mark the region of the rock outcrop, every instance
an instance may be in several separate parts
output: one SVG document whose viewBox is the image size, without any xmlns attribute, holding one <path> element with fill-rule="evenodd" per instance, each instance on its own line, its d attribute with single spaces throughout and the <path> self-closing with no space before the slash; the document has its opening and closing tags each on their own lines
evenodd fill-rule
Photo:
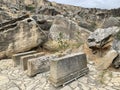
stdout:
<svg viewBox="0 0 120 90">
<path fill-rule="evenodd" d="M 118 55 L 119 54 L 118 51 L 114 48 L 113 47 L 114 44 L 113 44 L 115 37 L 115 33 L 116 35 L 119 31 L 119 28 L 117 27 L 109 27 L 111 28 L 99 29 L 95 30 L 88 38 L 88 46 L 92 51 L 94 55 L 98 56 L 97 59 L 99 63 L 98 64 L 98 68 L 101 69 L 106 69 L 112 64 L 113 60 L 115 64 L 113 65 L 118 65 L 120 63 L 116 64 L 118 61 L 117 59 L 116 61 L 114 60 Z"/>
<path fill-rule="evenodd" d="M 27 18 L 23 20 L 22 19 L 22 18 L 20 19 L 23 21 L 21 21 L 17 20 L 19 21 L 12 20 L 8 22 L 1 24 L 2 25 L 0 29 L 0 58 L 2 58 L 6 56 L 10 56 L 14 53 L 22 52 L 30 50 L 35 47 L 39 46 L 40 45 L 46 40 L 46 35 L 45 37 L 44 33 L 41 32 L 41 30 L 36 23 L 32 18 Z"/>
</svg>

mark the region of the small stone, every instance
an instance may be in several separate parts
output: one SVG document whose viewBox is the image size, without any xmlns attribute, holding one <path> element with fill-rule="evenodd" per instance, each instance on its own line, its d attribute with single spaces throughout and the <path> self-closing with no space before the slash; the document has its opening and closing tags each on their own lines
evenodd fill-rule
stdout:
<svg viewBox="0 0 120 90">
<path fill-rule="evenodd" d="M 27 90 L 33 90 L 33 89 L 36 85 L 37 84 L 33 84 L 29 85 L 26 89 Z"/>
<path fill-rule="evenodd" d="M 97 90 L 107 90 L 104 88 L 100 88 Z"/>
<path fill-rule="evenodd" d="M 73 90 L 82 90 L 78 87 L 77 87 Z"/>
<path fill-rule="evenodd" d="M 87 84 L 84 84 L 80 82 L 78 83 L 83 87 L 80 87 L 84 90 L 89 90 L 90 89 Z"/>
<path fill-rule="evenodd" d="M 8 77 L 4 76 L 0 76 L 0 85 L 3 85 L 9 82 L 9 81 Z"/>
<path fill-rule="evenodd" d="M 112 86 L 114 85 L 110 82 L 106 85 L 111 86 Z"/>
<path fill-rule="evenodd" d="M 61 89 L 59 90 L 73 90 L 68 86 L 66 86 Z"/>
<path fill-rule="evenodd" d="M 37 88 L 34 90 L 44 90 L 41 88 Z"/>
<path fill-rule="evenodd" d="M 90 89 L 92 90 L 99 90 L 95 87 L 94 87 L 92 88 Z"/>
<path fill-rule="evenodd" d="M 107 90 L 115 90 L 115 89 L 109 86 L 105 87 Z"/>
<path fill-rule="evenodd" d="M 72 88 L 76 88 L 78 85 L 78 81 L 75 81 L 70 84 L 70 85 Z"/>
<path fill-rule="evenodd" d="M 79 81 L 83 83 L 87 83 L 87 79 L 88 81 L 87 77 L 82 77 L 78 79 Z"/>
<path fill-rule="evenodd" d="M 12 87 L 7 90 L 21 90 L 17 87 Z"/>
<path fill-rule="evenodd" d="M 120 86 L 120 83 L 116 83 L 115 81 L 114 85 L 116 86 Z"/>
<path fill-rule="evenodd" d="M 117 78 L 112 78 L 111 82 L 116 83 L 120 83 L 120 77 L 115 77 Z"/>
</svg>

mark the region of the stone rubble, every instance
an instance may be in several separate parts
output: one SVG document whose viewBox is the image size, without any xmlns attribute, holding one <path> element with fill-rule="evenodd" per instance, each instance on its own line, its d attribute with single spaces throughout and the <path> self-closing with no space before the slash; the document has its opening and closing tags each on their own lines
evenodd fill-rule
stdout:
<svg viewBox="0 0 120 90">
<path fill-rule="evenodd" d="M 0 90 L 120 90 L 120 73 L 112 70 L 99 71 L 95 69 L 95 67 L 94 63 L 91 62 L 93 61 L 88 62 L 88 66 L 90 70 L 88 74 L 83 77 L 80 78 L 70 83 L 65 86 L 64 86 L 57 88 L 56 88 L 50 84 L 49 79 L 48 81 L 49 76 L 49 72 L 42 73 L 38 74 L 34 77 L 31 78 L 27 76 L 23 70 L 22 71 L 20 67 L 13 67 L 12 64 L 12 60 L 10 59 L 0 60 Z"/>
</svg>

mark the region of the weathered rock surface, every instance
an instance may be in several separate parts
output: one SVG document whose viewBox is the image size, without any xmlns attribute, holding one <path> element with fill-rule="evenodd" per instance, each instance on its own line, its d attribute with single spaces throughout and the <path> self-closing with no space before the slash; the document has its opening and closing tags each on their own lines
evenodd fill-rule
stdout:
<svg viewBox="0 0 120 90">
<path fill-rule="evenodd" d="M 44 33 L 42 33 L 40 27 L 39 29 L 36 23 L 33 19 L 29 18 L 27 19 L 23 20 L 25 21 L 16 22 L 15 25 L 13 25 L 9 24 L 8 26 L 1 28 L 2 31 L 0 33 L 0 58 L 2 58 L 6 56 L 10 56 L 14 53 L 22 52 L 27 51 L 33 48 L 38 46 L 44 42 L 45 39 L 46 41 L 46 37 Z"/>
<path fill-rule="evenodd" d="M 50 29 L 50 37 L 54 40 L 58 40 L 58 38 L 69 40 L 78 40 L 82 42 L 83 41 L 87 38 L 90 33 L 91 32 L 86 29 L 82 28 L 79 26 L 78 25 L 78 24 L 68 19 L 61 16 L 57 16 L 54 20 L 53 24 Z"/>
<path fill-rule="evenodd" d="M 40 10 L 39 9 L 37 13 L 46 15 L 50 15 L 54 16 L 60 14 L 60 11 L 55 8 L 56 7 L 49 6 L 45 7 L 47 6 L 43 6 Z"/>
<path fill-rule="evenodd" d="M 108 43 L 114 41 L 112 40 L 113 41 L 110 40 L 112 36 L 114 36 L 118 31 L 119 33 L 119 28 L 117 27 L 112 27 L 104 29 L 100 29 L 94 30 L 96 31 L 92 33 L 88 38 L 88 46 L 91 48 L 100 48 L 105 47 L 106 43 L 107 45 Z"/>
<path fill-rule="evenodd" d="M 114 26 L 120 26 L 120 22 L 117 18 L 113 17 L 109 17 L 109 18 L 105 20 L 102 26 L 102 28 L 106 28 Z"/>
<path fill-rule="evenodd" d="M 118 51 L 118 55 L 114 60 L 112 65 L 117 69 L 120 68 L 120 51 Z"/>
<path fill-rule="evenodd" d="M 40 52 L 42 53 L 37 53 L 24 56 L 22 56 L 20 61 L 20 65 L 23 71 L 24 69 L 24 71 L 27 70 L 27 64 L 28 60 L 35 58 L 37 58 L 42 56 L 46 53 Z"/>
<path fill-rule="evenodd" d="M 12 56 L 13 62 L 13 66 L 16 67 L 17 65 L 21 65 L 20 64 L 21 57 L 27 55 L 36 53 L 36 51 L 29 51 L 31 52 L 27 52 L 15 54 Z"/>
<path fill-rule="evenodd" d="M 87 72 L 88 74 L 87 62 L 86 55 L 83 53 L 77 53 L 69 55 L 68 55 L 58 58 L 52 59 L 50 62 L 50 80 L 52 84 L 56 87 L 63 85 L 69 82 L 70 82 L 76 78 L 80 78 L 78 77 L 85 75 Z"/>
<path fill-rule="evenodd" d="M 108 51 L 106 55 L 102 57 L 98 58 L 99 64 L 97 67 L 97 69 L 101 70 L 105 70 L 106 69 L 111 65 L 113 61 L 118 55 L 117 51 L 113 50 L 109 50 L 111 51 Z"/>
<path fill-rule="evenodd" d="M 93 54 L 97 57 L 96 59 L 98 63 L 97 65 L 98 69 L 102 69 L 100 70 L 107 69 L 113 62 L 116 67 L 120 66 L 119 65 L 119 60 L 118 58 L 120 57 L 117 57 L 118 55 L 119 46 L 117 41 L 115 39 L 115 35 L 119 32 L 119 28 L 117 27 L 109 27 L 111 28 L 99 29 L 98 29 L 94 32 L 88 37 L 88 46 L 92 51 Z M 112 51 L 111 49 L 112 47 Z"/>
<path fill-rule="evenodd" d="M 55 58 L 58 56 L 54 55 L 44 55 L 46 56 L 42 56 L 38 58 L 31 59 L 27 62 L 27 66 L 28 70 L 27 71 L 27 75 L 31 77 L 36 75 L 36 74 L 48 71 L 50 68 L 50 60 Z"/>
</svg>

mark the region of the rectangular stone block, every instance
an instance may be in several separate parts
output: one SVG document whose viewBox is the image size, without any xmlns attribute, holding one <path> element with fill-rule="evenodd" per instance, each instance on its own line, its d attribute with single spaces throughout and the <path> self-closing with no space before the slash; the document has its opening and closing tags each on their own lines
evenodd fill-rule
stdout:
<svg viewBox="0 0 120 90">
<path fill-rule="evenodd" d="M 23 56 L 36 53 L 36 51 L 30 51 L 28 52 L 27 52 L 15 54 L 12 56 L 13 62 L 13 66 L 16 67 L 18 65 L 20 65 L 20 58 Z"/>
<path fill-rule="evenodd" d="M 68 55 L 58 58 L 56 58 L 50 61 L 50 75 L 49 79 L 52 84 L 56 87 L 63 85 L 75 79 L 80 77 L 81 76 L 86 75 L 84 74 L 88 73 L 87 63 L 86 56 L 84 53 L 77 53 L 75 54 Z"/>
<path fill-rule="evenodd" d="M 45 54 L 42 52 L 41 53 L 37 53 L 24 56 L 22 56 L 20 61 L 20 65 L 23 71 L 24 69 L 24 71 L 27 70 L 27 64 L 28 60 L 35 58 L 37 58 Z"/>
<path fill-rule="evenodd" d="M 36 74 L 48 71 L 50 69 L 50 65 L 49 61 L 57 56 L 55 55 L 45 55 L 47 56 L 43 56 L 41 57 L 28 60 L 27 67 L 28 65 L 27 69 L 28 67 L 27 75 L 31 77 L 36 75 Z"/>
</svg>

